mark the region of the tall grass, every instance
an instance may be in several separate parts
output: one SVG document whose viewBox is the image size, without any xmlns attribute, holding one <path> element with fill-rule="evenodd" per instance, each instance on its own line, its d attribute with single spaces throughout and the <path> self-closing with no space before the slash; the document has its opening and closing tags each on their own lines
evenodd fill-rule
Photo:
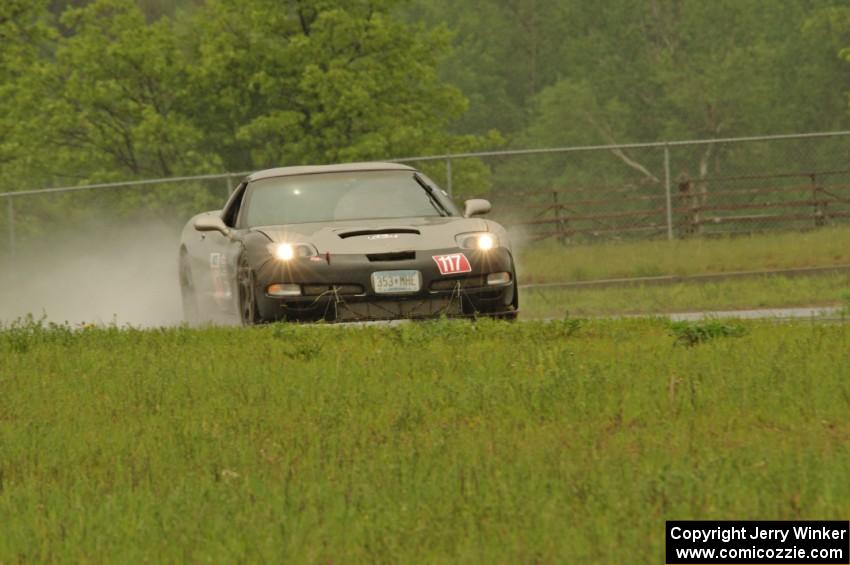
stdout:
<svg viewBox="0 0 850 565">
<path fill-rule="evenodd" d="M 837 325 L 747 323 L 739 330 L 686 348 L 667 324 L 654 320 L 566 321 L 549 323 L 443 322 L 360 328 L 271 326 L 253 329 L 149 330 L 46 327 L 30 322 L 0 332 L 0 562 L 58 561 L 149 562 L 260 560 L 310 562 L 661 562 L 665 519 L 845 519 L 850 511 L 850 362 L 850 327 Z"/>
</svg>

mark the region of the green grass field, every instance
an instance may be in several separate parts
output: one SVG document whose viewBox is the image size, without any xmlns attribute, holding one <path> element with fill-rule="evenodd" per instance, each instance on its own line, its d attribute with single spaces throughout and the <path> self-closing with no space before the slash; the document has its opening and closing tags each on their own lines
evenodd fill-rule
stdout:
<svg viewBox="0 0 850 565">
<path fill-rule="evenodd" d="M 521 316 L 525 319 L 562 317 L 566 315 L 579 316 L 599 316 L 629 314 L 658 314 L 675 312 L 796 307 L 803 306 L 842 306 L 850 303 L 850 274 L 830 274 L 806 277 L 767 276 L 758 278 L 701 283 L 681 283 L 666 285 L 621 286 L 604 288 L 528 289 L 521 292 Z"/>
<path fill-rule="evenodd" d="M 524 246 L 519 254 L 519 278 L 524 283 L 575 281 L 627 277 L 641 277 L 667 275 L 688 275 L 740 271 L 840 265 L 850 265 L 850 227 L 839 227 L 807 232 L 790 232 L 710 239 L 699 238 L 673 241 L 658 240 L 562 246 L 552 240 Z"/>
<path fill-rule="evenodd" d="M 845 519 L 850 513 L 850 326 L 842 325 L 749 323 L 729 329 L 719 324 L 691 335 L 720 336 L 689 348 L 661 320 L 575 321 L 517 324 L 485 322 L 443 322 L 360 328 L 276 326 L 195 330 L 48 329 L 27 323 L 0 333 L 0 562 L 61 561 L 118 562 L 253 561 L 348 562 L 662 562 L 664 519 Z"/>
<path fill-rule="evenodd" d="M 812 232 L 768 234 L 729 238 L 624 242 L 563 246 L 553 242 L 543 242 L 523 248 L 519 255 L 520 283 L 561 282 L 670 275 L 683 276 L 725 272 L 850 265 L 850 228 L 828 228 Z M 833 306 L 847 303 L 850 295 L 850 277 L 846 274 L 822 274 L 795 278 L 779 276 L 717 281 L 628 287 L 549 289 L 528 289 L 521 294 L 521 315 L 527 319 L 557 317 L 567 314 L 597 316 L 625 314 L 807 306 Z"/>
</svg>

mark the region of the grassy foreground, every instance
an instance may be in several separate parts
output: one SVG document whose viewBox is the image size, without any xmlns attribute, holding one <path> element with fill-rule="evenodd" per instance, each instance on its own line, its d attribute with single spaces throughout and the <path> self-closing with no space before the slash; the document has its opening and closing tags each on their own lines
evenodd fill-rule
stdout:
<svg viewBox="0 0 850 565">
<path fill-rule="evenodd" d="M 563 246 L 553 241 L 542 242 L 522 248 L 519 257 L 520 282 L 554 282 L 669 275 L 683 276 L 696 274 L 841 265 L 850 265 L 850 227 L 836 227 L 807 232 L 774 233 L 722 238 L 698 238 L 672 241 L 658 240 Z"/>
<path fill-rule="evenodd" d="M 262 328 L 189 330 L 47 329 L 30 323 L 0 333 L 0 562 L 59 561 L 150 562 L 258 560 L 312 562 L 662 562 L 664 519 L 846 519 L 850 512 L 850 327 L 843 325 L 749 323 L 692 348 L 679 343 L 661 320 L 567 321 L 550 323 L 444 322 L 361 328 L 268 326 Z"/>
</svg>

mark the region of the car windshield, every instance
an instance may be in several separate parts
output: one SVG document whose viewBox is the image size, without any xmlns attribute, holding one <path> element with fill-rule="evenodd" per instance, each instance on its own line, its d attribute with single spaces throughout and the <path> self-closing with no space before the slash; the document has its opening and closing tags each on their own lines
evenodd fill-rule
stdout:
<svg viewBox="0 0 850 565">
<path fill-rule="evenodd" d="M 366 219 L 383 219 L 455 215 L 459 214 L 449 200 L 411 171 L 355 171 L 278 177 L 258 180 L 250 183 L 240 223 L 245 227 Z"/>
</svg>

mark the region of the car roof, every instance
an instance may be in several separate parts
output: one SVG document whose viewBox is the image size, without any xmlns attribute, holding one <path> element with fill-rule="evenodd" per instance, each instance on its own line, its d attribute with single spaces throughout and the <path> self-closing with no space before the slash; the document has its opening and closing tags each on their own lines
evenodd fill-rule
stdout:
<svg viewBox="0 0 850 565">
<path fill-rule="evenodd" d="M 310 166 L 298 166 L 282 167 L 263 170 L 253 173 L 245 179 L 249 182 L 264 179 L 277 177 L 329 173 L 359 172 L 368 171 L 391 171 L 395 170 L 408 171 L 416 171 L 413 167 L 399 163 L 379 162 L 362 162 L 356 163 Z"/>
</svg>

